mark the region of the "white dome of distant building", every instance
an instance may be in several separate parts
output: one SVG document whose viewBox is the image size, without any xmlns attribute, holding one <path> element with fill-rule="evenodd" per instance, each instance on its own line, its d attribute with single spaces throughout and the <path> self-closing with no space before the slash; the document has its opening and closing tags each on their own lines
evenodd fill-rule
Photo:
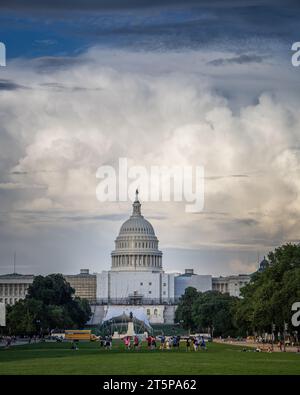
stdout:
<svg viewBox="0 0 300 395">
<path fill-rule="evenodd" d="M 136 193 L 136 198 L 133 204 L 133 212 L 130 218 L 122 225 L 118 236 L 115 241 L 115 249 L 112 253 L 112 270 L 117 271 L 162 271 L 162 252 L 158 250 L 158 240 L 155 234 L 153 227 L 150 222 L 145 219 L 141 214 L 141 205 L 138 199 L 138 190 Z"/>
</svg>

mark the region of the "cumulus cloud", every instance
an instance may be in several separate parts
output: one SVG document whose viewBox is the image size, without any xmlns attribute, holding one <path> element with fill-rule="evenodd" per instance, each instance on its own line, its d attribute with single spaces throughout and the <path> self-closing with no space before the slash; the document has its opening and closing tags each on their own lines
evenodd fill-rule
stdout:
<svg viewBox="0 0 300 395">
<path fill-rule="evenodd" d="M 253 86 L 243 93 L 249 98 L 245 105 L 235 106 L 222 92 L 229 77 L 233 79 L 231 70 L 216 79 L 215 71 L 209 72 L 208 62 L 217 57 L 215 53 L 160 54 L 142 54 L 118 53 L 94 49 L 72 60 L 53 61 L 44 64 L 21 60 L 15 61 L 10 69 L 5 71 L 7 79 L 18 86 L 25 84 L 31 89 L 11 89 L 0 92 L 1 131 L 14 142 L 14 155 L 2 162 L 5 179 L 1 181 L 0 190 L 22 189 L 11 199 L 3 200 L 2 209 L 8 213 L 7 220 L 15 230 L 26 224 L 28 232 L 34 232 L 47 224 L 47 232 L 62 232 L 76 232 L 77 225 L 92 222 L 101 227 L 101 235 L 92 227 L 84 230 L 93 233 L 107 244 L 104 250 L 108 257 L 106 264 L 97 264 L 97 270 L 107 268 L 110 248 L 118 230 L 116 219 L 121 219 L 130 209 L 130 203 L 99 203 L 96 198 L 96 169 L 102 165 L 117 166 L 119 157 L 127 157 L 131 164 L 147 166 L 203 165 L 205 170 L 205 210 L 199 214 L 186 214 L 182 203 L 144 203 L 143 208 L 146 217 L 151 217 L 160 239 L 162 249 L 210 250 L 244 250 L 256 256 L 257 250 L 264 252 L 282 242 L 297 239 L 299 234 L 300 200 L 299 118 L 297 105 L 282 94 L 280 87 L 262 93 L 260 81 L 255 82 L 255 77 L 270 76 L 270 65 L 261 64 L 252 72 Z M 245 266 L 232 266 L 230 258 L 224 265 L 224 271 L 253 269 L 253 260 Z M 168 260 L 166 269 L 172 270 L 180 264 Z M 178 62 L 177 72 L 172 71 L 172 62 L 175 58 Z M 240 80 L 250 72 L 240 68 Z M 186 62 L 188 56 L 196 62 Z M 5 152 L 5 145 L 1 145 L 1 152 Z M 234 67 L 245 67 L 238 62 Z"/>
</svg>

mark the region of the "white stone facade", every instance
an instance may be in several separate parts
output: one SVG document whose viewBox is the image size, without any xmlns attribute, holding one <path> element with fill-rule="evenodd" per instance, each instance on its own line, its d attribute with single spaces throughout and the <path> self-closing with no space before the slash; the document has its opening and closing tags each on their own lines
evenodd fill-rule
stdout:
<svg viewBox="0 0 300 395">
<path fill-rule="evenodd" d="M 100 301 L 114 303 L 122 303 L 122 301 L 132 302 L 136 301 L 142 303 L 146 301 L 151 304 L 151 300 L 155 303 L 169 303 L 170 301 L 174 301 L 175 293 L 175 281 L 174 283 L 175 274 L 168 274 L 163 272 L 139 271 L 133 272 L 119 271 L 104 271 L 101 273 L 97 274 L 97 300 Z"/>
<path fill-rule="evenodd" d="M 24 299 L 27 293 L 28 287 L 32 284 L 34 277 L 33 275 L 22 275 L 13 273 L 15 274 L 0 275 L 0 302 L 8 305 L 12 305 L 16 303 L 19 299 Z"/>
<path fill-rule="evenodd" d="M 227 293 L 231 296 L 240 297 L 240 292 L 243 287 L 250 282 L 251 277 L 247 274 L 242 274 L 238 275 L 230 275 L 225 277 L 221 276 L 219 277 L 213 277 L 212 282 L 212 289 L 218 291 L 222 293 Z"/>
</svg>

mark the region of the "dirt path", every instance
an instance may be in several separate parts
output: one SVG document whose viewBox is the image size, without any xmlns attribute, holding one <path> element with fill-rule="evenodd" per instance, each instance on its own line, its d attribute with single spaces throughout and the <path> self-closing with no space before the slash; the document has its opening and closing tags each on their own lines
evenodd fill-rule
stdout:
<svg viewBox="0 0 300 395">
<path fill-rule="evenodd" d="M 226 344 L 234 345 L 239 346 L 243 346 L 255 348 L 259 347 L 263 349 L 261 350 L 266 352 L 269 345 L 267 344 L 258 343 L 245 341 L 235 341 L 229 340 L 231 341 L 216 339 L 215 337 L 214 341 L 215 343 Z M 297 347 L 287 346 L 286 348 L 286 352 L 291 352 L 296 353 L 298 348 Z M 274 343 L 274 347 L 273 352 L 281 352 L 280 348 L 276 345 Z"/>
</svg>

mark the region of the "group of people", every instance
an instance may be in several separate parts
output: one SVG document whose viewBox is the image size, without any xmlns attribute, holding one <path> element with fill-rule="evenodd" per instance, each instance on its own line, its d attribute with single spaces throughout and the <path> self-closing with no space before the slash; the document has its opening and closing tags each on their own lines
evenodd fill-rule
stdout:
<svg viewBox="0 0 300 395">
<path fill-rule="evenodd" d="M 153 350 L 157 349 L 162 350 L 170 350 L 172 349 L 179 350 L 181 340 L 180 336 L 167 337 L 163 335 L 157 337 L 150 335 L 146 338 L 147 348 L 149 350 Z M 207 349 L 204 337 L 202 336 L 194 337 L 196 336 L 192 336 L 185 339 L 186 351 L 195 350 L 193 351 L 203 350 L 207 350 Z M 139 336 L 135 335 L 133 336 L 126 336 L 123 338 L 123 342 L 125 350 L 140 350 L 142 346 L 142 340 Z M 107 351 L 112 349 L 112 336 L 106 336 L 100 340 L 100 346 L 105 348 Z"/>
<path fill-rule="evenodd" d="M 158 348 L 161 350 L 167 349 L 176 348 L 178 349 L 180 344 L 180 336 L 167 337 L 163 335 L 159 336 L 158 338 L 154 336 L 150 335 L 146 338 L 147 346 L 148 350 L 154 350 Z M 137 350 L 141 349 L 142 341 L 137 335 L 136 335 L 131 338 L 130 336 L 126 336 L 123 340 L 126 349 L 128 350 L 133 348 L 133 349 Z"/>
<path fill-rule="evenodd" d="M 162 335 L 158 338 L 160 338 L 160 345 L 159 349 L 163 350 L 166 349 L 168 350 L 172 348 L 177 350 L 179 349 L 181 337 L 179 336 L 165 337 L 165 335 Z M 148 342 L 148 346 L 149 348 L 149 344 Z"/>
<path fill-rule="evenodd" d="M 126 350 L 130 350 L 132 348 L 136 350 L 139 350 L 141 347 L 141 343 L 139 338 L 136 334 L 133 338 L 133 344 L 131 341 L 131 337 L 129 336 L 125 336 L 123 340 L 125 347 Z"/>
<path fill-rule="evenodd" d="M 5 348 L 10 348 L 11 345 L 16 342 L 16 337 L 14 336 L 3 336 L 5 337 L 1 337 L 0 342 L 4 342 L 5 344 Z"/>
<path fill-rule="evenodd" d="M 146 338 L 148 350 L 152 350 L 156 349 L 157 345 L 156 342 L 156 338 L 153 336 L 150 335 Z"/>
<path fill-rule="evenodd" d="M 157 337 L 150 335 L 146 338 L 147 346 L 148 350 L 153 350 L 157 349 L 162 350 L 168 350 L 175 349 L 179 350 L 181 338 L 180 336 L 175 336 L 167 337 L 163 335 Z M 186 351 L 195 350 L 193 351 L 203 350 L 207 350 L 205 340 L 203 336 L 193 336 L 183 339 L 185 341 Z M 136 335 L 132 336 L 125 336 L 123 339 L 125 350 L 140 350 L 142 346 L 142 338 Z M 108 335 L 104 337 L 99 339 L 100 347 L 104 347 L 107 351 L 112 349 L 112 335 Z M 14 336 L 1 337 L 0 341 L 5 341 L 5 347 L 8 348 L 17 340 Z M 75 350 L 79 349 L 78 345 L 78 341 L 74 340 L 71 344 L 71 349 Z M 29 344 L 32 340 L 36 341 L 36 338 L 29 337 Z"/>
<path fill-rule="evenodd" d="M 188 337 L 186 340 L 186 351 L 190 351 L 191 349 L 191 344 L 192 346 L 194 351 L 202 350 L 207 351 L 207 349 L 204 337 L 203 336 L 200 336 L 196 337 Z"/>
</svg>

